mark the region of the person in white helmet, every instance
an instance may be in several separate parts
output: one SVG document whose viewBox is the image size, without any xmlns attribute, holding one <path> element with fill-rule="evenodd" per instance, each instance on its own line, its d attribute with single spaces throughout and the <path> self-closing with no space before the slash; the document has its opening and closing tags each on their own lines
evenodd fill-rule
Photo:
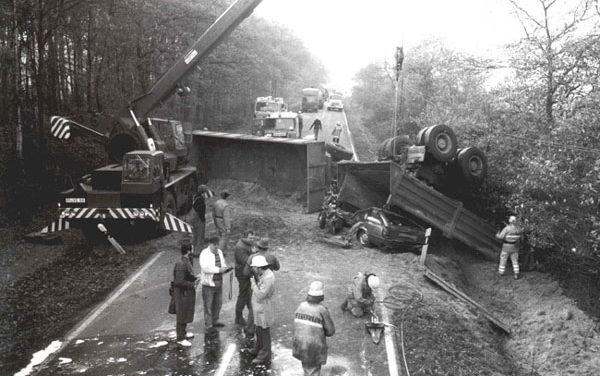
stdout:
<svg viewBox="0 0 600 376">
<path fill-rule="evenodd" d="M 293 350 L 293 356 L 297 359 L 301 361 L 305 376 L 319 376 L 322 365 L 326 364 L 327 358 L 327 349 L 326 337 L 330 337 L 334 335 L 335 331 L 335 327 L 330 315 L 328 308 L 320 303 L 324 300 L 323 283 L 319 281 L 314 281 L 310 285 L 306 300 L 300 304 L 295 313 L 294 321 Z"/>
<path fill-rule="evenodd" d="M 507 259 L 510 257 L 512 263 L 514 275 L 514 279 L 519 279 L 519 273 L 520 273 L 518 261 L 520 244 L 523 232 L 522 228 L 518 225 L 516 216 L 509 216 L 508 225 L 498 233 L 496 234 L 496 238 L 503 241 L 500 257 L 499 267 L 498 271 L 500 276 L 504 276 Z"/>
<path fill-rule="evenodd" d="M 359 272 L 354 278 L 352 284 L 348 286 L 347 296 L 341 307 L 343 311 L 349 311 L 356 317 L 361 317 L 367 313 L 372 313 L 373 305 L 375 301 L 374 291 L 380 286 L 380 280 L 375 274 Z"/>
<path fill-rule="evenodd" d="M 275 278 L 264 255 L 257 255 L 252 258 L 251 266 L 253 271 L 251 280 L 252 298 L 252 307 L 254 316 L 255 334 L 255 343 L 250 353 L 256 357 L 252 360 L 252 365 L 267 364 L 271 361 L 271 341 L 270 328 L 274 322 L 274 310 L 272 302 L 274 291 Z"/>
</svg>

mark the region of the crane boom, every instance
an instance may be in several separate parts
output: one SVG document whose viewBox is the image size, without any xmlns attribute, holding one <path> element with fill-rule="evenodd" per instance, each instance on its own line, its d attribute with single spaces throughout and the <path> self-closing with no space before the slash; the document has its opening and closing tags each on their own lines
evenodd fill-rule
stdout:
<svg viewBox="0 0 600 376">
<path fill-rule="evenodd" d="M 151 111 L 166 101 L 174 92 L 181 79 L 187 74 L 230 34 L 242 21 L 252 13 L 256 6 L 260 4 L 262 0 L 237 0 L 211 25 L 179 59 L 153 86 L 148 92 L 130 102 L 127 106 L 120 111 L 120 118 L 130 118 L 130 109 L 140 119 L 145 119 Z"/>
</svg>

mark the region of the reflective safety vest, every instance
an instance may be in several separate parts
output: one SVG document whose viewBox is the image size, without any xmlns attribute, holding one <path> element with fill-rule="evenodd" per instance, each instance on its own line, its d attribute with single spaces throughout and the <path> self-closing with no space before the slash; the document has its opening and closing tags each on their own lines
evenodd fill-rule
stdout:
<svg viewBox="0 0 600 376">
<path fill-rule="evenodd" d="M 522 235 L 522 230 L 520 227 L 513 224 L 510 224 L 504 228 L 497 237 L 503 242 L 502 251 L 510 253 L 514 252 L 518 252 Z"/>
</svg>

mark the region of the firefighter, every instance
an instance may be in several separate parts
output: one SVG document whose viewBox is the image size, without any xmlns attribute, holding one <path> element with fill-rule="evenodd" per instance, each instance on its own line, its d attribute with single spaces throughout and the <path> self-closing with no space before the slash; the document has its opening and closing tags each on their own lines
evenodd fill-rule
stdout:
<svg viewBox="0 0 600 376">
<path fill-rule="evenodd" d="M 340 138 L 342 131 L 342 126 L 340 122 L 337 122 L 332 132 L 332 140 L 334 144 L 339 144 Z"/>
<path fill-rule="evenodd" d="M 319 132 L 322 128 L 322 123 L 321 121 L 317 116 L 314 121 L 311 125 L 309 129 L 313 129 L 315 142 L 317 139 L 318 141 L 318 136 Z"/>
<path fill-rule="evenodd" d="M 375 274 L 359 272 L 354 278 L 352 284 L 348 286 L 347 296 L 341 307 L 342 311 L 348 310 L 356 317 L 361 317 L 368 312 L 372 313 L 373 305 L 375 301 L 374 291 L 380 286 L 380 280 Z"/>
<path fill-rule="evenodd" d="M 261 255 L 257 255 L 252 260 L 251 266 L 253 270 L 251 279 L 252 299 L 252 307 L 254 315 L 255 325 L 255 343 L 250 353 L 256 357 L 252 361 L 252 365 L 265 364 L 270 363 L 271 357 L 271 341 L 270 328 L 274 322 L 274 309 L 272 299 L 275 287 L 275 278 L 265 257 Z"/>
<path fill-rule="evenodd" d="M 519 279 L 519 273 L 520 273 L 518 261 L 520 244 L 523 232 L 522 228 L 517 225 L 517 220 L 516 216 L 509 216 L 508 225 L 498 233 L 497 232 L 496 237 L 503 242 L 500 257 L 499 267 L 498 271 L 500 276 L 504 276 L 507 259 L 510 257 L 512 263 L 514 275 L 514 279 Z"/>
<path fill-rule="evenodd" d="M 215 226 L 217 230 L 220 241 L 219 248 L 226 251 L 227 237 L 231 230 L 231 226 L 232 218 L 231 208 L 227 199 L 231 194 L 226 190 L 221 192 L 220 197 L 215 203 L 213 207 L 213 218 Z"/>
<path fill-rule="evenodd" d="M 326 364 L 327 358 L 327 350 L 326 337 L 334 336 L 335 328 L 328 309 L 320 303 L 324 300 L 323 283 L 319 281 L 313 281 L 310 286 L 306 300 L 300 304 L 295 313 L 294 323 L 293 350 L 293 356 L 302 362 L 303 371 L 305 376 L 319 376 L 322 365 Z"/>
</svg>

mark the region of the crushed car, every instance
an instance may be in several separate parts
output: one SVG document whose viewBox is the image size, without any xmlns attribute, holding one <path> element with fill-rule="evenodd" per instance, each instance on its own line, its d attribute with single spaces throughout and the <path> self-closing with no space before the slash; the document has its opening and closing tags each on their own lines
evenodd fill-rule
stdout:
<svg viewBox="0 0 600 376">
<path fill-rule="evenodd" d="M 351 236 L 356 238 L 361 245 L 365 247 L 374 246 L 391 250 L 395 250 L 418 251 L 425 242 L 425 229 L 417 223 L 408 218 L 382 208 L 372 207 L 356 212 L 354 215 L 355 222 L 350 231 Z"/>
</svg>

